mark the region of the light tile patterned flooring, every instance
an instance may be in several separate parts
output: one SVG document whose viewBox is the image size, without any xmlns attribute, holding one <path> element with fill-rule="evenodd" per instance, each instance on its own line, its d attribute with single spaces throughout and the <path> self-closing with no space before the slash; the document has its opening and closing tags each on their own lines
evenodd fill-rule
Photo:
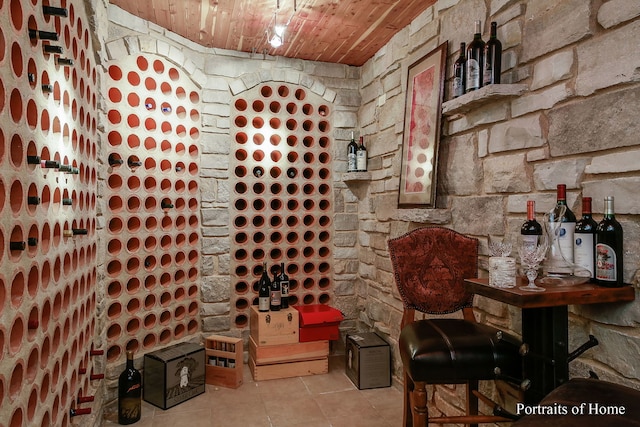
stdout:
<svg viewBox="0 0 640 427">
<path fill-rule="evenodd" d="M 142 419 L 134 426 L 143 427 L 172 427 L 177 426 L 196 427 L 399 427 L 402 423 L 402 392 L 394 387 L 363 390 L 358 390 L 344 373 L 344 356 L 331 356 L 329 374 L 254 382 L 247 365 L 244 370 L 244 384 L 236 390 L 208 385 L 205 393 L 167 410 L 157 408 L 143 401 Z M 113 427 L 119 424 L 108 419 L 103 426 Z"/>
</svg>

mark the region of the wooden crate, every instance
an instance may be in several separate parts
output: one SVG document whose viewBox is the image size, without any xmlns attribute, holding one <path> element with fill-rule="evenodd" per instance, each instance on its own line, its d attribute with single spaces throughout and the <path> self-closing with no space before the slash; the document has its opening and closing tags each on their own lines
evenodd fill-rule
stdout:
<svg viewBox="0 0 640 427">
<path fill-rule="evenodd" d="M 231 388 L 236 388 L 243 384 L 243 346 L 242 339 L 217 335 L 211 335 L 205 339 L 206 375 L 206 383 Z"/>
<path fill-rule="evenodd" d="M 249 354 L 253 359 L 256 365 L 262 365 L 280 363 L 295 361 L 301 361 L 317 359 L 329 356 L 329 340 L 300 343 L 265 346 L 258 346 L 251 336 L 249 342 Z"/>
<path fill-rule="evenodd" d="M 250 313 L 250 334 L 254 341 L 258 346 L 288 344 L 297 343 L 299 334 L 299 316 L 298 311 L 291 307 L 277 311 L 259 312 L 256 306 L 251 306 Z"/>
<path fill-rule="evenodd" d="M 328 357 L 311 360 L 299 361 L 261 365 L 256 364 L 252 357 L 249 357 L 249 364 L 254 380 L 257 381 L 304 376 L 328 373 Z"/>
</svg>

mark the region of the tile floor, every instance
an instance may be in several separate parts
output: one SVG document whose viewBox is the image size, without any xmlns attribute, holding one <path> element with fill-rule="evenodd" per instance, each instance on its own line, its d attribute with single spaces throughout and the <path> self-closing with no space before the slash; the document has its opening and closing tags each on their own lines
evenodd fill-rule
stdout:
<svg viewBox="0 0 640 427">
<path fill-rule="evenodd" d="M 176 426 L 195 427 L 397 427 L 402 424 L 402 392 L 394 387 L 364 390 L 358 390 L 345 374 L 343 356 L 331 356 L 329 374 L 254 382 L 247 366 L 244 371 L 244 384 L 236 390 L 208 385 L 205 393 L 167 410 L 157 408 L 143 401 L 142 420 L 134 425 L 140 427 L 172 427 Z M 103 427 L 113 427 L 119 424 L 108 419 Z"/>
</svg>

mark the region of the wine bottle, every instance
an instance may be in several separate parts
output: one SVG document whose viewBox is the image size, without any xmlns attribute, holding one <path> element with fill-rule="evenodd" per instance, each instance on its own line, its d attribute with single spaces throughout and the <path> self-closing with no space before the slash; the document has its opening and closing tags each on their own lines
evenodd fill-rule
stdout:
<svg viewBox="0 0 640 427">
<path fill-rule="evenodd" d="M 279 278 L 281 287 L 281 306 L 284 310 L 289 307 L 289 278 L 285 270 L 285 264 L 281 262 L 280 274 Z"/>
<path fill-rule="evenodd" d="M 44 93 L 49 93 L 53 92 L 53 85 L 49 84 L 43 84 L 42 83 L 41 88 Z"/>
<path fill-rule="evenodd" d="M 141 398 L 142 384 L 140 372 L 134 367 L 133 360 L 133 351 L 127 351 L 127 356 L 126 367 L 119 377 L 118 388 L 118 420 L 119 424 L 124 425 L 132 424 L 140 420 L 141 416 Z"/>
<path fill-rule="evenodd" d="M 467 48 L 467 54 L 466 67 L 467 73 L 466 88 L 466 92 L 468 92 L 482 88 L 483 79 L 484 57 L 485 44 L 481 37 L 481 21 L 477 20 L 475 23 L 475 31 L 474 38 Z"/>
<path fill-rule="evenodd" d="M 281 284 L 279 278 L 279 274 L 276 272 L 274 272 L 274 277 L 271 283 L 270 290 L 270 304 L 269 309 L 272 311 L 279 311 L 281 307 Z"/>
<path fill-rule="evenodd" d="M 259 285 L 259 289 L 258 310 L 261 312 L 265 312 L 269 311 L 270 303 L 270 285 L 271 285 L 267 270 L 267 266 L 266 261 L 263 265 L 263 269 L 261 277 L 258 284 Z"/>
<path fill-rule="evenodd" d="M 535 218 L 535 201 L 529 200 L 527 203 L 527 220 L 522 224 L 520 232 L 523 237 L 523 241 L 524 243 L 533 247 L 537 245 L 540 237 L 542 234 L 542 229 L 541 225 Z"/>
<path fill-rule="evenodd" d="M 70 417 L 73 417 L 81 415 L 87 415 L 91 413 L 91 408 L 71 408 L 69 412 Z"/>
<path fill-rule="evenodd" d="M 356 155 L 356 167 L 357 171 L 363 172 L 367 171 L 367 150 L 363 142 L 363 136 L 360 136 L 359 140 L 359 144 L 357 148 Z"/>
<path fill-rule="evenodd" d="M 39 156 L 35 155 L 28 155 L 26 156 L 27 160 L 27 164 L 32 165 L 39 165 L 41 162 L 41 160 Z"/>
<path fill-rule="evenodd" d="M 108 157 L 108 164 L 113 167 L 121 165 L 124 163 L 124 160 L 122 159 L 117 155 L 112 153 Z"/>
<path fill-rule="evenodd" d="M 62 198 L 62 205 L 65 206 L 69 206 L 73 205 L 73 199 L 71 198 Z"/>
<path fill-rule="evenodd" d="M 603 220 L 597 225 L 595 238 L 596 264 L 596 282 L 600 285 L 608 287 L 619 287 L 624 285 L 623 280 L 623 231 L 622 227 L 615 217 L 614 210 L 614 196 L 607 196 L 604 200 L 605 207 Z"/>
<path fill-rule="evenodd" d="M 40 163 L 41 167 L 44 168 L 51 168 L 56 169 L 60 168 L 60 163 L 57 161 L 45 160 L 41 160 Z"/>
<path fill-rule="evenodd" d="M 10 241 L 9 246 L 10 251 L 24 251 L 26 248 L 26 243 L 23 241 Z"/>
<path fill-rule="evenodd" d="M 353 131 L 351 135 L 351 140 L 348 145 L 347 164 L 347 172 L 355 172 L 357 169 L 357 153 L 358 147 L 355 141 Z"/>
<path fill-rule="evenodd" d="M 68 11 L 66 8 L 56 7 L 45 5 L 42 6 L 44 16 L 53 16 L 68 17 Z"/>
<path fill-rule="evenodd" d="M 576 224 L 574 238 L 574 261 L 576 265 L 586 269 L 591 273 L 591 278 L 595 278 L 595 241 L 594 236 L 597 228 L 597 224 L 592 217 L 592 197 L 582 197 L 582 218 Z"/>
<path fill-rule="evenodd" d="M 58 34 L 55 32 L 44 31 L 32 29 L 28 30 L 30 40 L 31 39 L 36 40 L 36 39 L 45 40 L 58 41 Z"/>
<path fill-rule="evenodd" d="M 87 403 L 93 402 L 95 400 L 95 396 L 91 395 L 92 396 L 78 396 L 76 401 L 78 404 Z"/>
<path fill-rule="evenodd" d="M 566 184 L 559 184 L 557 187 L 557 206 L 565 206 L 565 214 L 560 218 L 560 228 L 557 239 L 558 239 L 558 247 L 561 253 L 557 253 L 552 245 L 551 257 L 557 261 L 559 265 L 563 263 L 563 260 L 573 265 L 574 259 L 573 252 L 574 236 L 576 221 L 575 215 L 567 205 L 566 200 Z M 557 221 L 557 217 L 551 219 Z M 565 271 L 558 271 L 558 273 L 562 273 Z"/>
<path fill-rule="evenodd" d="M 44 53 L 49 54 L 62 54 L 64 49 L 60 46 L 48 44 L 43 44 L 43 49 Z"/>
<path fill-rule="evenodd" d="M 67 66 L 73 66 L 74 64 L 74 63 L 73 59 L 68 58 L 56 57 L 56 62 L 58 65 Z"/>
<path fill-rule="evenodd" d="M 40 197 L 34 196 L 28 196 L 27 199 L 27 204 L 30 205 L 39 205 L 41 200 Z"/>
<path fill-rule="evenodd" d="M 142 162 L 140 161 L 136 158 L 132 156 L 130 156 L 127 161 L 128 166 L 132 168 L 142 166 Z"/>
<path fill-rule="evenodd" d="M 500 84 L 501 65 L 502 46 L 497 37 L 497 22 L 491 22 L 490 37 L 485 46 L 483 78 L 483 86 L 491 84 Z"/>
<path fill-rule="evenodd" d="M 169 199 L 163 199 L 161 202 L 161 208 L 164 209 L 172 209 L 174 206 L 170 201 Z"/>
<path fill-rule="evenodd" d="M 461 96 L 465 93 L 466 59 L 466 43 L 461 41 L 460 46 L 460 52 L 459 56 L 454 63 L 453 94 L 454 98 Z"/>
</svg>

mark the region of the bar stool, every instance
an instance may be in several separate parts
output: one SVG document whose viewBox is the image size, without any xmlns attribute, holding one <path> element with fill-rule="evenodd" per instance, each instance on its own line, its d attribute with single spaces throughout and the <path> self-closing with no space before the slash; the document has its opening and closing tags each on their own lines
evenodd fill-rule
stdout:
<svg viewBox="0 0 640 427">
<path fill-rule="evenodd" d="M 396 283 L 404 308 L 399 341 L 399 350 L 404 370 L 404 426 L 422 427 L 428 424 L 459 423 L 474 425 L 487 422 L 513 421 L 513 417 L 478 414 L 478 380 L 503 379 L 518 384 L 522 376 L 522 359 L 519 340 L 496 328 L 477 323 L 472 308 L 473 295 L 465 291 L 464 278 L 477 277 L 478 251 L 478 240 L 449 229 L 440 227 L 425 227 L 410 231 L 404 235 L 387 241 Z M 426 384 L 466 384 L 466 416 L 428 417 Z M 442 315 L 461 311 L 463 318 L 431 318 L 415 321 L 415 311 L 433 315 Z M 483 402 L 489 400 L 481 396 Z"/>
</svg>

